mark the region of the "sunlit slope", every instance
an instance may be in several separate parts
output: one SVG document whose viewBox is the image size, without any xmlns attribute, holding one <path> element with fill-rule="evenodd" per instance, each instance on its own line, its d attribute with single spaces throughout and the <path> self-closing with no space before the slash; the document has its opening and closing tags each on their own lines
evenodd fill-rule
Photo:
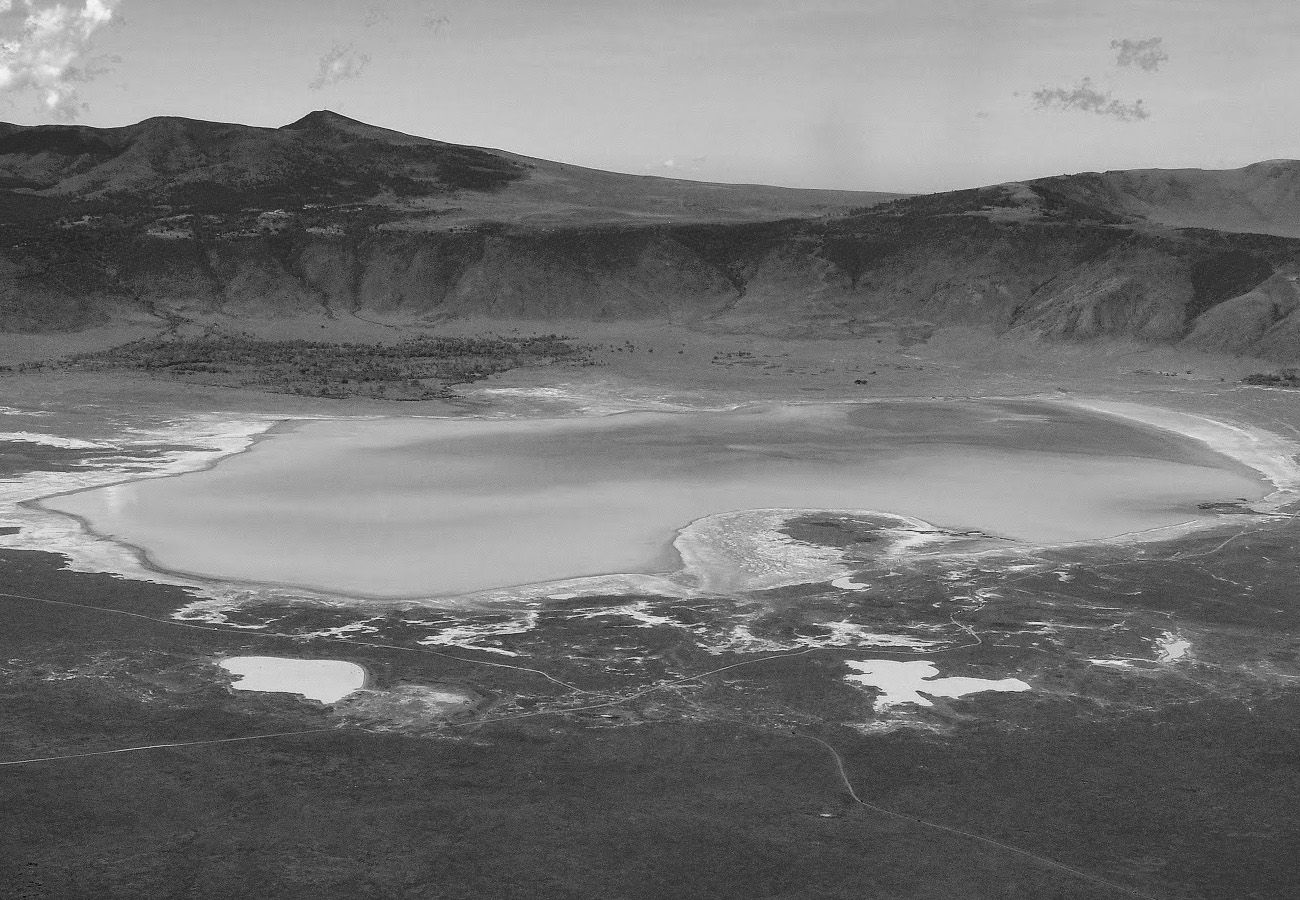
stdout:
<svg viewBox="0 0 1300 900">
<path fill-rule="evenodd" d="M 1267 234 L 1300 238 L 1300 160 L 1271 160 L 1232 170 L 1210 170 L 1192 169 L 1168 170 L 1152 169 L 1081 174 L 1037 180 L 1029 184 L 1049 188 L 1075 200 L 1139 220 L 1179 228 L 1198 228 L 1232 232 Z"/>
</svg>

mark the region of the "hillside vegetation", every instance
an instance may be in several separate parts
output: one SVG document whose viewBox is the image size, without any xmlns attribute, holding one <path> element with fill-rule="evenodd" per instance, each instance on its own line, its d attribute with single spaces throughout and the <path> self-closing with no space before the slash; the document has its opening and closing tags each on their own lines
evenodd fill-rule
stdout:
<svg viewBox="0 0 1300 900">
<path fill-rule="evenodd" d="M 921 197 L 702 184 L 604 173 L 397 134 L 325 112 L 277 130 L 159 118 L 121 129 L 2 126 L 0 136 L 0 329 L 53 332 L 127 320 L 156 326 L 358 314 L 431 325 L 453 318 L 671 322 L 711 330 L 797 336 L 861 335 L 887 321 L 906 327 L 959 325 L 1057 340 L 1124 339 L 1251 355 L 1289 363 L 1300 355 L 1300 215 L 1295 198 L 1300 163 L 1272 162 L 1234 172 L 1138 172 L 1066 176 Z"/>
</svg>

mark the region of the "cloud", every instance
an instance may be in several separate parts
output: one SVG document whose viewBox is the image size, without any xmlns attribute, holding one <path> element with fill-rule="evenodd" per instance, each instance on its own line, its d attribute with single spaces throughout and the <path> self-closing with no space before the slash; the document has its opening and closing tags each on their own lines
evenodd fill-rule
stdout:
<svg viewBox="0 0 1300 900">
<path fill-rule="evenodd" d="M 317 76 L 309 85 L 310 90 L 318 90 L 337 84 L 342 81 L 360 77 L 371 60 L 370 56 L 358 52 L 352 44 L 342 45 L 335 43 L 329 51 L 321 57 Z"/>
<path fill-rule="evenodd" d="M 707 160 L 707 156 L 701 155 L 684 161 L 674 158 L 670 158 L 659 162 L 647 164 L 642 167 L 644 171 L 671 176 L 696 173 L 700 171 Z"/>
<path fill-rule="evenodd" d="M 89 81 L 106 70 L 113 57 L 99 57 L 82 62 L 96 31 L 111 22 L 120 0 L 76 0 L 70 4 L 43 0 L 0 0 L 0 93 L 14 94 L 30 91 L 38 96 L 38 108 L 62 122 L 75 119 L 86 106 L 79 98 L 75 85 Z"/>
<path fill-rule="evenodd" d="M 1033 92 L 1034 108 L 1041 110 L 1056 109 L 1088 112 L 1126 122 L 1146 119 L 1151 115 L 1141 99 L 1128 103 L 1115 99 L 1109 91 L 1099 91 L 1089 77 L 1084 77 L 1074 88 L 1043 88 Z"/>
<path fill-rule="evenodd" d="M 1152 37 L 1144 40 L 1116 39 L 1111 41 L 1110 48 L 1117 51 L 1116 64 L 1121 67 L 1135 66 L 1149 72 L 1157 71 L 1161 64 L 1169 60 L 1169 55 L 1163 50 L 1161 37 Z"/>
<path fill-rule="evenodd" d="M 372 28 L 390 21 L 391 17 L 385 2 L 381 0 L 373 0 L 367 7 L 364 13 L 363 20 L 363 26 L 366 28 Z"/>
</svg>

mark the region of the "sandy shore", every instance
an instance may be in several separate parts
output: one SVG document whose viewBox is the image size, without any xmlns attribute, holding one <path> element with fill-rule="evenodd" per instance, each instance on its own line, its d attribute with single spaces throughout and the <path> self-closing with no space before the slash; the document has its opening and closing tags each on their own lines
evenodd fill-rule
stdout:
<svg viewBox="0 0 1300 900">
<path fill-rule="evenodd" d="M 1063 401 L 1053 397 L 1052 401 L 1158 428 L 1203 443 L 1216 452 L 1259 472 L 1275 489 L 1263 499 L 1250 505 L 1259 512 L 1276 512 L 1300 500 L 1300 465 L 1297 461 L 1300 443 L 1256 427 L 1227 422 L 1205 416 L 1135 403 L 1098 398 L 1086 398 Z"/>
</svg>

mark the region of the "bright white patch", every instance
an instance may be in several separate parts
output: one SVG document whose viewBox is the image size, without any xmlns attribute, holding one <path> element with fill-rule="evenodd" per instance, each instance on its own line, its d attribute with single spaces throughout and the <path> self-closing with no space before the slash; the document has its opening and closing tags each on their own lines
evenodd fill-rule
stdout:
<svg viewBox="0 0 1300 900">
<path fill-rule="evenodd" d="M 38 97 L 46 112 L 62 120 L 75 119 L 82 108 L 75 85 L 90 80 L 103 66 L 92 61 L 88 66 L 83 60 L 96 31 L 112 19 L 114 9 L 121 0 L 86 0 L 81 4 L 52 3 L 47 0 L 25 0 L 19 8 L 10 0 L 0 5 L 1 23 L 11 35 L 0 43 L 0 90 L 10 92 L 29 91 Z"/>
<path fill-rule="evenodd" d="M 623 616 L 633 620 L 639 624 L 633 627 L 646 628 L 669 626 L 680 626 L 680 623 L 670 617 L 658 616 L 648 612 L 649 603 L 645 601 L 621 606 L 605 608 L 585 613 L 579 618 L 590 619 L 612 616 Z"/>
<path fill-rule="evenodd" d="M 0 432 L 0 441 L 11 442 L 23 442 L 68 449 L 99 449 L 107 445 L 84 440 L 53 435 L 26 431 Z"/>
<path fill-rule="evenodd" d="M 1191 642 L 1181 638 L 1172 632 L 1165 632 L 1156 643 L 1159 652 L 1158 661 L 1168 663 L 1184 658 L 1191 647 Z"/>
<path fill-rule="evenodd" d="M 1115 668 L 1122 668 L 1129 669 L 1134 667 L 1131 661 L 1122 659 L 1089 659 L 1088 661 L 1094 665 Z"/>
<path fill-rule="evenodd" d="M 868 589 L 869 585 L 865 583 L 856 582 L 851 579 L 851 577 L 845 577 L 837 578 L 831 581 L 832 586 L 842 590 L 855 591 Z"/>
<path fill-rule="evenodd" d="M 500 636 L 524 633 L 533 629 L 538 622 L 538 613 L 530 612 L 522 618 L 498 623 L 452 626 L 419 641 L 421 645 L 438 646 L 454 646 L 472 650 L 487 652 L 513 657 L 520 654 L 502 648 L 479 643 L 485 639 Z"/>
<path fill-rule="evenodd" d="M 802 648 L 851 647 L 860 649 L 893 647 L 902 649 L 923 650 L 934 647 L 938 642 L 924 640 L 904 635 L 882 634 L 871 631 L 865 626 L 845 621 L 823 624 L 831 633 L 825 636 L 801 635 L 790 641 L 779 641 L 754 635 L 749 625 L 735 625 L 721 640 L 702 645 L 704 650 L 713 655 L 728 653 L 778 652 L 796 650 Z"/>
<path fill-rule="evenodd" d="M 268 657 L 233 657 L 221 661 L 220 666 L 238 677 L 232 686 L 235 690 L 299 694 L 324 703 L 333 703 L 364 686 L 366 673 L 363 668 L 353 663 L 335 660 L 311 660 Z"/>
<path fill-rule="evenodd" d="M 382 621 L 378 619 L 371 619 L 313 632 L 296 633 L 295 636 L 301 638 L 347 638 L 364 634 L 375 634 L 379 632 L 378 628 L 367 623 L 374 621 Z"/>
<path fill-rule="evenodd" d="M 876 707 L 881 709 L 902 704 L 913 704 L 927 707 L 934 705 L 923 694 L 938 697 L 957 698 L 968 694 L 988 691 L 1019 692 L 1032 690 L 1030 685 L 1020 679 L 1010 678 L 994 680 L 966 677 L 937 678 L 938 671 L 933 663 L 922 661 L 865 660 L 845 662 L 860 674 L 844 676 L 850 682 L 876 688 L 882 692 L 875 700 Z"/>
</svg>

